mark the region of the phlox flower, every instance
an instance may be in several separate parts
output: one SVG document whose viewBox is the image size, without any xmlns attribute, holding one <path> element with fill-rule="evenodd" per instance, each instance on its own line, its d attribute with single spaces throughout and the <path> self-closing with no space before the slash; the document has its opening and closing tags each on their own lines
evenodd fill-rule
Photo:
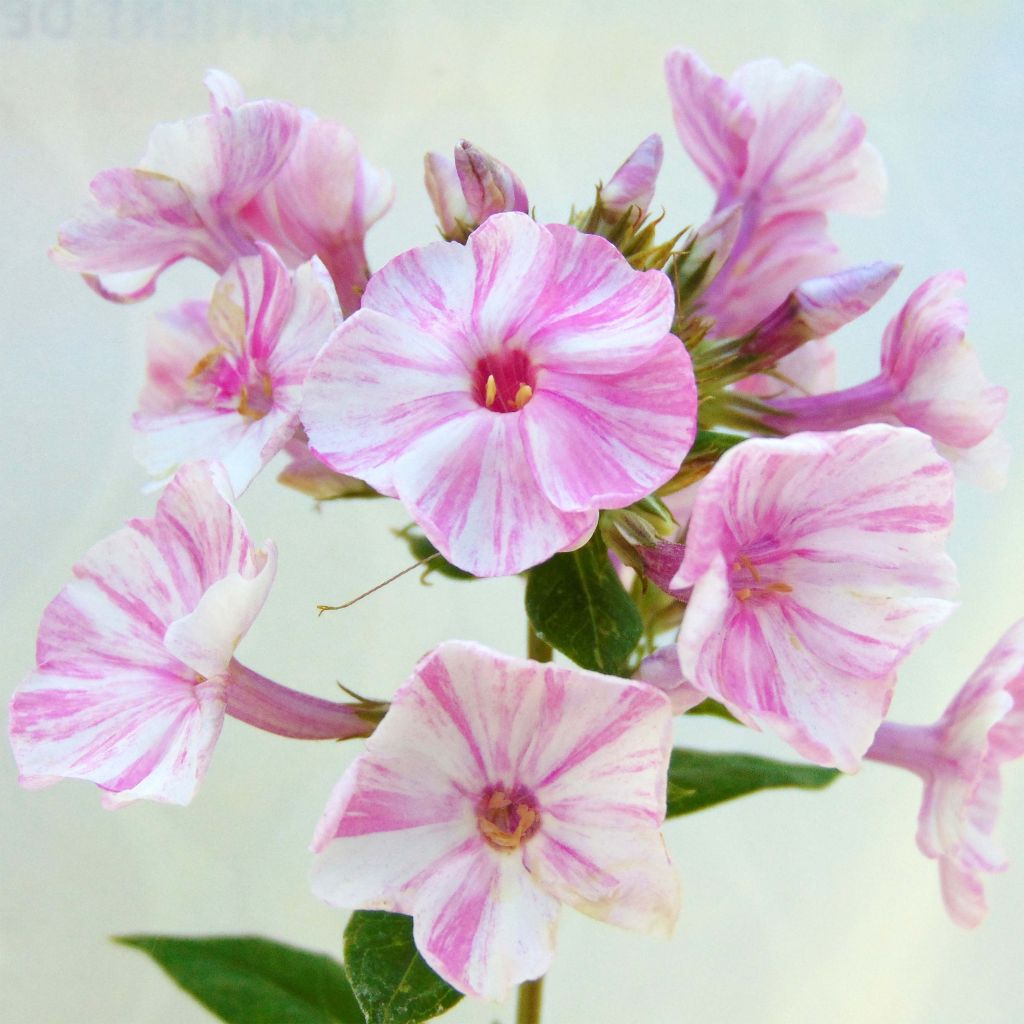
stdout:
<svg viewBox="0 0 1024 1024">
<path fill-rule="evenodd" d="M 1008 865 L 991 837 L 999 810 L 1002 764 L 1024 756 L 1024 619 L 1008 630 L 933 725 L 920 727 L 884 722 L 866 756 L 871 759 L 911 770 L 921 778 L 925 786 L 916 839 L 923 854 L 938 861 L 944 902 L 955 923 L 970 928 L 980 924 L 987 911 L 981 873 L 1000 871 Z"/>
<path fill-rule="evenodd" d="M 279 101 L 246 101 L 239 84 L 222 72 L 210 71 L 204 80 L 210 95 L 210 113 L 184 121 L 157 125 L 138 167 L 103 170 L 91 183 L 92 198 L 77 218 L 62 225 L 52 258 L 79 273 L 105 298 L 131 302 L 153 294 L 159 273 L 182 258 L 196 258 L 222 274 L 237 256 L 254 254 L 257 240 L 271 243 L 291 268 L 317 255 L 329 270 L 345 312 L 358 307 L 358 295 L 368 276 L 363 247 L 366 230 L 387 210 L 394 193 L 389 179 L 365 161 L 352 134 L 345 128 Z"/>
<path fill-rule="evenodd" d="M 750 439 L 727 452 L 698 487 L 686 535 L 684 557 L 671 586 L 691 589 L 677 644 L 683 675 L 696 689 L 721 702 L 742 722 L 774 731 L 810 761 L 854 771 L 889 706 L 896 665 L 950 612 L 956 570 L 943 548 L 953 517 L 953 474 L 923 433 L 873 424 L 843 433 L 801 434 L 783 439 Z"/>
<path fill-rule="evenodd" d="M 238 258 L 220 279 L 209 303 L 189 302 L 154 319 L 149 335 L 147 379 L 133 423 L 139 432 L 137 455 L 153 476 L 167 476 L 184 462 L 217 458 L 227 469 L 235 494 L 241 494 L 264 465 L 289 442 L 298 427 L 302 383 L 314 359 L 340 317 L 331 285 L 318 261 L 306 262 L 291 275 L 274 251 L 261 243 L 255 256 Z"/>
<path fill-rule="evenodd" d="M 834 272 L 843 264 L 837 248 L 827 234 L 827 213 L 832 211 L 865 214 L 879 211 L 885 190 L 885 175 L 878 152 L 864 140 L 865 124 L 845 108 L 840 83 L 801 63 L 788 68 L 773 60 L 759 60 L 741 66 L 728 81 L 713 74 L 693 52 L 677 49 L 666 57 L 666 73 L 675 122 L 682 143 L 716 193 L 715 213 L 739 204 L 743 222 L 729 259 L 702 297 L 703 310 L 715 320 L 714 334 L 719 337 L 744 333 L 776 307 L 799 282 Z"/>
<path fill-rule="evenodd" d="M 647 495 L 676 472 L 695 435 L 696 390 L 689 355 L 670 330 L 674 305 L 671 285 L 664 273 L 635 271 L 607 240 L 561 225 L 540 226 L 524 213 L 492 215 L 464 244 L 440 242 L 399 255 L 372 277 L 359 312 L 337 327 L 307 377 L 301 416 L 313 450 L 335 471 L 363 479 L 378 491 L 402 499 L 431 542 L 453 563 L 479 576 L 514 574 L 584 541 L 594 529 L 600 508 L 621 508 Z"/>
<path fill-rule="evenodd" d="M 262 607 L 276 572 L 276 550 L 271 541 L 255 548 L 234 505 L 227 476 L 218 464 L 195 463 L 182 467 L 160 497 L 155 518 L 130 520 L 122 529 L 94 546 L 74 568 L 74 577 L 45 609 L 37 639 L 37 667 L 17 688 L 10 703 L 9 733 L 22 785 L 39 788 L 65 778 L 85 779 L 102 787 L 107 807 L 143 798 L 184 805 L 190 801 L 207 767 L 226 712 L 260 728 L 303 739 L 366 735 L 373 727 L 362 709 L 323 701 L 282 687 L 237 663 L 233 653 Z"/>
<path fill-rule="evenodd" d="M 560 903 L 621 927 L 662 934 L 670 932 L 678 912 L 679 888 L 658 829 L 664 819 L 671 715 L 667 699 L 653 687 L 593 673 L 502 656 L 472 643 L 446 642 L 425 657 L 397 693 L 386 717 L 335 788 L 314 836 L 313 892 L 334 906 L 395 911 L 413 916 L 415 943 L 426 961 L 450 984 L 471 995 L 499 1001 L 514 984 L 543 975 L 551 962 Z"/>
<path fill-rule="evenodd" d="M 872 421 L 908 425 L 929 434 L 955 467 L 980 485 L 995 488 L 1005 481 L 1008 450 L 995 431 L 1006 410 L 1007 390 L 986 380 L 975 351 L 965 339 L 968 307 L 958 293 L 966 281 L 961 272 L 950 272 L 929 278 L 913 292 L 897 316 L 887 326 L 882 340 L 881 371 L 877 377 L 854 387 L 812 396 L 791 396 L 774 404 L 781 414 L 769 422 L 781 431 L 842 429 Z"/>
</svg>

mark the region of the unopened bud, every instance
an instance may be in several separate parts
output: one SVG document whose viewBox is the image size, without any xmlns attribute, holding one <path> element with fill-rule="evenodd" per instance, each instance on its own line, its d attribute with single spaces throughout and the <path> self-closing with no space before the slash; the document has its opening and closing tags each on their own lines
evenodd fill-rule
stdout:
<svg viewBox="0 0 1024 1024">
<path fill-rule="evenodd" d="M 442 232 L 447 239 L 464 241 L 473 226 L 454 161 L 439 154 L 431 152 L 425 155 L 425 169 L 424 180 L 427 191 L 436 212 Z"/>
<path fill-rule="evenodd" d="M 508 166 L 466 140 L 462 140 L 455 150 L 455 160 L 454 164 L 471 221 L 477 226 L 490 215 L 508 211 L 528 212 L 528 201 L 526 191 L 520 179 Z"/>
<path fill-rule="evenodd" d="M 615 221 L 631 207 L 635 207 L 638 217 L 645 215 L 652 200 L 656 182 L 663 161 L 663 144 L 659 135 L 655 133 L 647 137 L 616 171 L 608 183 L 600 190 L 600 201 L 602 213 L 607 221 Z"/>
</svg>

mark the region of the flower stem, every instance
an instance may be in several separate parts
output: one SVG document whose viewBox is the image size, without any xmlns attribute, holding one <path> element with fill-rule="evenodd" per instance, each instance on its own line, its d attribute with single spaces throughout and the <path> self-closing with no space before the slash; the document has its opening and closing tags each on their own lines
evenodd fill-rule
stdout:
<svg viewBox="0 0 1024 1024">
<path fill-rule="evenodd" d="M 541 1017 L 542 992 L 543 978 L 523 982 L 519 987 L 516 1018 L 516 1024 L 539 1024 Z"/>
</svg>

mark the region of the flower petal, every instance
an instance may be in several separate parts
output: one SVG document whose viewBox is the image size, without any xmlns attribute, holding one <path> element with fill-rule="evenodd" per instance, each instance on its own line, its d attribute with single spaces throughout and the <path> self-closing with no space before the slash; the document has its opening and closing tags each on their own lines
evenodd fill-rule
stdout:
<svg viewBox="0 0 1024 1024">
<path fill-rule="evenodd" d="M 124 799 L 143 798 L 178 804 L 188 804 L 205 771 L 223 720 L 223 680 L 210 680 L 199 685 L 153 670 L 126 668 L 99 679 L 42 671 L 27 676 L 11 700 L 9 732 L 22 784 L 33 787 L 48 785 L 64 777 L 89 780 Z"/>
<path fill-rule="evenodd" d="M 696 429 L 697 394 L 690 357 L 678 339 L 669 334 L 653 352 L 651 359 L 623 374 L 582 375 L 549 370 L 539 374 L 534 394 L 522 412 L 529 462 L 548 499 L 562 511 L 623 507 L 649 494 L 675 474 L 693 441 Z"/>
<path fill-rule="evenodd" d="M 391 316 L 364 307 L 335 330 L 312 366 L 304 388 L 301 416 L 314 453 L 335 470 L 365 480 L 378 490 L 394 496 L 398 462 L 413 443 L 449 421 L 460 421 L 480 408 L 472 396 L 470 377 L 460 360 L 437 338 Z"/>
<path fill-rule="evenodd" d="M 579 542 L 593 530 L 597 520 L 597 511 L 564 512 L 554 507 L 539 486 L 525 454 L 520 419 L 517 414 L 500 415 L 478 407 L 473 413 L 450 419 L 426 433 L 403 454 L 395 466 L 394 483 L 396 491 L 432 543 L 454 564 L 478 576 L 509 575 L 520 572 Z M 331 464 L 345 472 L 341 464 Z"/>
</svg>

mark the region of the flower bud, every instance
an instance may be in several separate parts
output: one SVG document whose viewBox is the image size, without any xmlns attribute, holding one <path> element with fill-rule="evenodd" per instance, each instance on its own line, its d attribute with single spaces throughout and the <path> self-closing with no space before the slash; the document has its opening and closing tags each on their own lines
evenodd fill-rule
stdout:
<svg viewBox="0 0 1024 1024">
<path fill-rule="evenodd" d="M 476 225 L 480 224 L 490 215 L 502 212 L 529 212 L 526 190 L 520 179 L 508 166 L 466 140 L 462 140 L 456 149 L 454 165 L 471 220 Z"/>
<path fill-rule="evenodd" d="M 600 197 L 602 212 L 607 220 L 615 220 L 627 212 L 630 207 L 636 207 L 638 217 L 645 215 L 653 197 L 656 181 L 663 159 L 663 144 L 659 135 L 655 133 L 647 137 L 615 172 L 608 184 L 601 189 Z"/>
</svg>

